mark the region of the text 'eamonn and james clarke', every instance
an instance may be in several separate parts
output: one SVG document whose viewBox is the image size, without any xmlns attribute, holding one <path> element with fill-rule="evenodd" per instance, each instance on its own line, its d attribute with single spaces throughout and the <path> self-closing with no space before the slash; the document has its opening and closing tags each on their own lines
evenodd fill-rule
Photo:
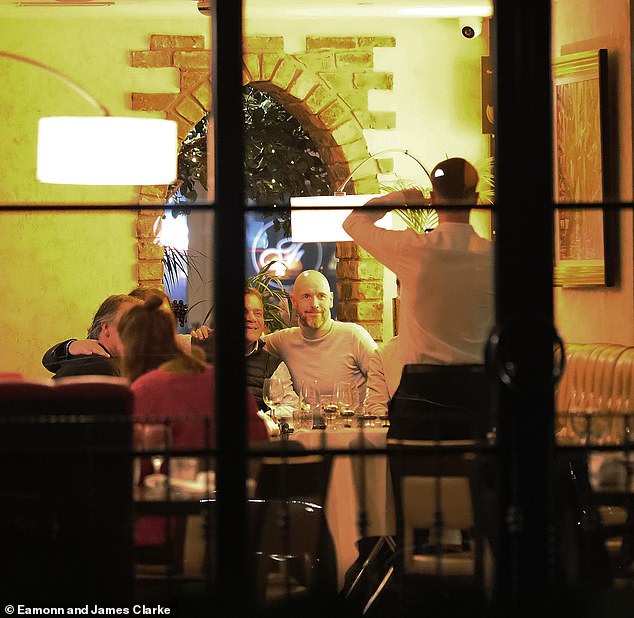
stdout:
<svg viewBox="0 0 634 618">
<path fill-rule="evenodd" d="M 15 608 L 15 614 L 20 615 L 170 615 L 171 611 L 169 607 L 161 606 L 134 605 L 131 607 L 103 607 L 96 605 L 93 606 L 87 605 L 79 607 L 51 607 L 47 608 L 43 607 L 31 607 L 24 605 L 17 605 Z M 14 613 L 9 611 L 5 608 L 6 613 Z"/>
</svg>

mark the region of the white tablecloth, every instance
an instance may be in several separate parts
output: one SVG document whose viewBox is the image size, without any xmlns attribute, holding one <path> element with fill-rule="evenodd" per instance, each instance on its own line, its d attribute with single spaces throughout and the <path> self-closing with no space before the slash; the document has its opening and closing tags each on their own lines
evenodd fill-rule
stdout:
<svg viewBox="0 0 634 618">
<path fill-rule="evenodd" d="M 357 455 L 334 457 L 326 499 L 326 517 L 333 540 L 337 557 L 338 579 L 341 588 L 347 570 L 357 558 L 356 542 L 360 537 L 358 519 L 362 504 L 363 484 L 365 475 L 365 507 L 367 511 L 368 525 L 367 536 L 382 536 L 395 533 L 394 504 L 386 455 L 371 455 L 371 450 L 385 448 L 387 428 L 364 428 L 363 433 L 366 448 L 370 454 L 364 458 L 365 465 L 361 467 L 361 458 Z M 306 448 L 315 449 L 323 447 L 332 449 L 359 448 L 361 439 L 361 430 L 348 428 L 333 430 L 297 430 L 291 435 L 292 439 L 300 441 Z"/>
</svg>

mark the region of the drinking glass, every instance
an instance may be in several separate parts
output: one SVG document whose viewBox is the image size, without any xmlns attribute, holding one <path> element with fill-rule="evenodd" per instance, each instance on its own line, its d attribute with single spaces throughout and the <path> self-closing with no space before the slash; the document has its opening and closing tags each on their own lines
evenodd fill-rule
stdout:
<svg viewBox="0 0 634 618">
<path fill-rule="evenodd" d="M 589 394 L 587 400 L 586 411 L 589 421 L 589 433 L 593 444 L 601 445 L 607 442 L 609 437 L 611 420 L 608 416 L 606 406 L 602 395 L 595 395 Z"/>
<path fill-rule="evenodd" d="M 336 384 L 335 389 L 335 397 L 339 413 L 343 420 L 344 427 L 351 427 L 352 421 L 356 411 L 353 389 L 351 382 L 341 381 Z"/>
<path fill-rule="evenodd" d="M 143 426 L 142 433 L 142 440 L 143 450 L 151 453 L 150 458 L 153 470 L 153 474 L 160 474 L 165 458 L 166 451 L 171 445 L 171 431 L 165 424 L 148 424 Z"/>
<path fill-rule="evenodd" d="M 271 416 L 277 423 L 278 421 L 276 414 L 276 409 L 282 402 L 284 395 L 284 387 L 280 378 L 270 377 L 272 378 L 266 378 L 263 383 L 263 401 L 271 409 Z"/>
<path fill-rule="evenodd" d="M 333 389 L 333 393 L 327 394 L 321 394 L 320 401 L 321 410 L 326 422 L 327 429 L 332 430 L 337 429 L 339 419 L 338 410 L 338 405 L 334 393 L 334 387 Z"/>
<path fill-rule="evenodd" d="M 320 390 L 317 380 L 311 379 L 306 379 L 302 381 L 300 389 L 300 413 L 302 420 L 302 424 L 314 428 L 322 428 L 323 426 L 320 411 Z"/>
<path fill-rule="evenodd" d="M 585 393 L 581 392 L 573 391 L 568 406 L 568 412 L 570 425 L 573 435 L 577 437 L 576 443 L 583 445 L 587 442 L 589 431 L 589 417 L 587 414 L 587 402 Z"/>
</svg>

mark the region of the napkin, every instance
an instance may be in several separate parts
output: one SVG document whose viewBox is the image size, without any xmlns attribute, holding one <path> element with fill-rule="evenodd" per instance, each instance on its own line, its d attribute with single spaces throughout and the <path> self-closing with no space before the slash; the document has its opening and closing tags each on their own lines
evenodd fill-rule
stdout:
<svg viewBox="0 0 634 618">
<path fill-rule="evenodd" d="M 257 414 L 263 421 L 266 427 L 269 436 L 278 436 L 280 432 L 278 424 L 266 413 L 262 411 L 258 411 Z"/>
</svg>

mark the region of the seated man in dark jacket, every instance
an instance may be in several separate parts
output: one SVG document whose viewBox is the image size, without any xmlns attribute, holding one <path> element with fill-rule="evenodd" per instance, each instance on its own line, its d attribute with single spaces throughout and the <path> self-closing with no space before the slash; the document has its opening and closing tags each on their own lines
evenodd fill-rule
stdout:
<svg viewBox="0 0 634 618">
<path fill-rule="evenodd" d="M 292 408 L 297 402 L 297 395 L 293 389 L 292 380 L 287 367 L 280 358 L 266 350 L 262 337 L 264 329 L 264 309 L 261 295 L 255 288 L 248 288 L 245 292 L 245 347 L 247 388 L 254 394 L 260 410 L 268 410 L 263 401 L 263 383 L 266 378 L 275 377 L 281 379 L 284 389 L 284 397 L 281 405 L 276 408 L 278 416 L 292 416 Z M 204 351 L 207 362 L 214 363 L 215 357 L 214 338 L 206 327 L 202 327 L 192 333 L 192 346 L 200 346 Z"/>
<path fill-rule="evenodd" d="M 102 375 L 119 376 L 117 358 L 121 353 L 121 344 L 117 330 L 117 324 L 122 315 L 134 305 L 142 301 L 127 295 L 112 295 L 103 301 L 93 318 L 92 324 L 88 330 L 88 338 L 84 340 L 69 339 L 56 345 L 47 351 L 42 360 L 43 365 L 50 371 L 54 373 L 53 379 L 64 377 L 82 375 Z"/>
</svg>

